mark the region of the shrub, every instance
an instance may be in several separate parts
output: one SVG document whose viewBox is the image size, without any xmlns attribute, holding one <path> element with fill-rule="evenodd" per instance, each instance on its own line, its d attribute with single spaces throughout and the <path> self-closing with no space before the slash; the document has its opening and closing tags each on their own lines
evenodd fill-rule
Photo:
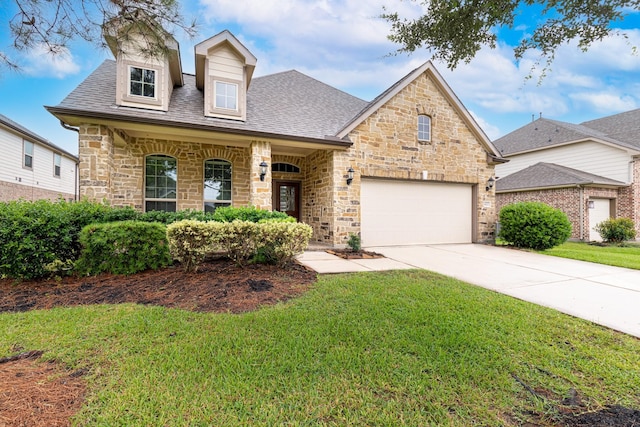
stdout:
<svg viewBox="0 0 640 427">
<path fill-rule="evenodd" d="M 632 220 L 628 218 L 611 218 L 597 224 L 593 229 L 598 232 L 605 242 L 618 243 L 628 240 L 635 239 L 636 235 L 636 232 L 634 224 Z"/>
<path fill-rule="evenodd" d="M 523 202 L 504 206 L 499 215 L 501 227 L 499 237 L 508 243 L 518 247 L 540 250 L 548 249 L 563 243 L 571 236 L 571 225 L 566 215 L 561 211 L 539 202 Z"/>
<path fill-rule="evenodd" d="M 353 251 L 360 251 L 361 249 L 361 239 L 359 235 L 354 233 L 350 233 L 347 242 L 347 246 Z"/>
<path fill-rule="evenodd" d="M 166 228 L 163 224 L 134 221 L 124 221 L 99 224 L 90 224 L 83 228 L 80 234 L 80 241 L 83 247 L 81 255 L 76 264 L 76 268 L 79 273 L 94 275 L 105 272 L 117 274 L 132 274 L 148 269 L 157 269 L 171 264 L 171 257 L 169 251 L 166 234 Z"/>
<path fill-rule="evenodd" d="M 215 221 L 224 222 L 232 222 L 236 220 L 247 221 L 256 223 L 262 220 L 280 219 L 281 220 L 290 221 L 289 216 L 283 212 L 258 209 L 252 206 L 248 206 L 246 207 L 222 207 L 218 208 L 214 211 L 212 219 Z"/>
<path fill-rule="evenodd" d="M 171 224 L 167 226 L 167 235 L 171 256 L 182 264 L 187 271 L 194 271 L 207 255 L 217 250 L 222 228 L 224 227 L 223 223 L 215 222 L 206 222 L 191 220 L 183 220 Z"/>
<path fill-rule="evenodd" d="M 312 228 L 305 224 L 279 220 L 263 221 L 256 223 L 238 220 L 224 223 L 190 221 L 186 220 L 169 225 L 167 229 L 170 251 L 175 260 L 180 261 L 187 270 L 194 270 L 206 256 L 216 251 L 221 251 L 229 258 L 240 265 L 244 265 L 251 259 L 258 262 L 267 262 L 281 265 L 290 260 L 305 249 L 312 234 Z"/>
<path fill-rule="evenodd" d="M 258 224 L 258 235 L 257 252 L 265 258 L 261 261 L 282 266 L 288 262 L 292 261 L 295 256 L 303 252 L 307 246 L 313 232 L 311 227 L 306 224 L 274 221 L 262 222 Z"/>
</svg>

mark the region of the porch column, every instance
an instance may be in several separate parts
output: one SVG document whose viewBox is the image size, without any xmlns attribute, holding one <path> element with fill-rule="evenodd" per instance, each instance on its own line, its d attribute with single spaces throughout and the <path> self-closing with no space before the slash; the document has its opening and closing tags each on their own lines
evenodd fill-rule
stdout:
<svg viewBox="0 0 640 427">
<path fill-rule="evenodd" d="M 249 200 L 251 205 L 257 208 L 271 210 L 272 208 L 272 191 L 271 168 L 271 146 L 270 142 L 264 141 L 252 141 L 251 147 L 250 180 L 249 178 L 250 190 Z M 263 182 L 260 178 L 260 165 L 263 161 L 267 164 L 267 170 Z"/>
</svg>

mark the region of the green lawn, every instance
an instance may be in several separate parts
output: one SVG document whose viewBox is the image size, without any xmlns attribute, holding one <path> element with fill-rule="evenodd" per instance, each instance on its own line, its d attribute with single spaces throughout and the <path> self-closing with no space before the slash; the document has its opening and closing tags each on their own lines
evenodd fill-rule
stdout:
<svg viewBox="0 0 640 427">
<path fill-rule="evenodd" d="M 77 425 L 100 426 L 274 426 L 354 426 L 429 426 L 512 425 L 531 418 L 530 411 L 546 415 L 548 422 L 558 415 L 557 405 L 575 388 L 589 409 L 598 409 L 611 403 L 640 408 L 640 340 L 580 320 L 424 270 L 322 276 L 310 292 L 295 300 L 242 315 L 194 313 L 175 309 L 130 305 L 76 307 L 0 315 L 0 357 L 7 356 L 16 345 L 26 350 L 45 349 L 45 359 L 55 359 L 73 369 L 90 368 L 87 402 L 75 419 Z M 534 397 L 522 384 L 540 394 Z"/>
<path fill-rule="evenodd" d="M 640 245 L 614 246 L 616 245 L 606 246 L 592 245 L 587 243 L 567 242 L 552 249 L 541 251 L 541 253 L 549 255 L 597 263 L 634 269 L 640 269 Z"/>
</svg>

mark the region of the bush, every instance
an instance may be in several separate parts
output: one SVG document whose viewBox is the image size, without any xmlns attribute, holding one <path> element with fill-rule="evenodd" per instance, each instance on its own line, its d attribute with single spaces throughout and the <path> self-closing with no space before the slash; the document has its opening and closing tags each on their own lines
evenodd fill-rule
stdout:
<svg viewBox="0 0 640 427">
<path fill-rule="evenodd" d="M 0 276 L 5 276 L 24 279 L 33 279 L 47 276 L 52 272 L 46 267 L 58 263 L 67 264 L 76 260 L 80 250 L 78 235 L 82 227 L 104 217 L 110 209 L 108 206 L 84 201 L 71 203 L 61 200 L 54 202 L 48 200 L 28 201 L 20 200 L 0 203 Z"/>
<path fill-rule="evenodd" d="M 356 251 L 356 252 L 361 250 L 361 239 L 359 235 L 354 233 L 350 233 L 347 241 L 347 245 L 352 251 Z"/>
<path fill-rule="evenodd" d="M 628 240 L 635 239 L 636 235 L 635 225 L 631 219 L 627 218 L 611 218 L 597 224 L 594 228 L 600 235 L 605 242 L 618 243 Z"/>
<path fill-rule="evenodd" d="M 571 225 L 566 215 L 561 211 L 543 203 L 535 202 L 522 202 L 505 206 L 499 213 L 501 229 L 498 237 L 517 247 L 528 248 L 539 250 L 549 249 L 565 242 L 571 236 Z"/>
<path fill-rule="evenodd" d="M 173 257 L 184 265 L 185 269 L 190 270 L 196 269 L 199 263 L 208 255 L 217 251 L 221 251 L 229 258 L 241 266 L 253 259 L 259 262 L 272 263 L 281 265 L 291 260 L 296 255 L 304 251 L 312 234 L 312 228 L 305 224 L 279 220 L 263 221 L 256 223 L 238 220 L 224 223 L 214 222 L 202 222 L 185 220 L 169 225 L 167 229 L 170 251 Z"/>
<path fill-rule="evenodd" d="M 76 269 L 79 273 L 94 275 L 106 272 L 117 274 L 131 274 L 150 269 L 156 269 L 172 264 L 168 246 L 166 228 L 163 224 L 135 221 L 124 221 L 99 224 L 90 224 L 83 228 L 80 234 L 80 241 L 83 247 L 81 255 L 76 264 Z"/>
<path fill-rule="evenodd" d="M 262 220 L 272 220 L 272 219 L 288 221 L 295 220 L 283 212 L 258 209 L 252 206 L 248 206 L 246 207 L 221 207 L 216 209 L 213 213 L 212 219 L 215 221 L 224 222 L 232 222 L 236 220 L 247 221 L 256 223 Z"/>
</svg>

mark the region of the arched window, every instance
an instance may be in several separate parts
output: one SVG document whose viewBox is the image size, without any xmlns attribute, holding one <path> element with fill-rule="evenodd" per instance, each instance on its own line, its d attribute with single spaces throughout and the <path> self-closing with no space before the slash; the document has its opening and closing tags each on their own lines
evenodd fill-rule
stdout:
<svg viewBox="0 0 640 427">
<path fill-rule="evenodd" d="M 297 166 L 287 163 L 273 163 L 272 166 L 272 172 L 279 172 L 296 173 L 300 173 L 300 168 Z"/>
<path fill-rule="evenodd" d="M 230 206 L 232 202 L 232 166 L 230 162 L 219 159 L 205 160 L 204 169 L 204 210 L 207 212 L 213 212 L 217 207 L 226 206 Z"/>
<path fill-rule="evenodd" d="M 426 142 L 431 141 L 431 117 L 426 115 L 418 115 L 418 141 L 424 141 Z"/>
<path fill-rule="evenodd" d="M 163 211 L 176 212 L 177 190 L 177 160 L 172 157 L 164 155 L 151 155 L 146 157 L 145 162 L 145 211 Z"/>
</svg>

